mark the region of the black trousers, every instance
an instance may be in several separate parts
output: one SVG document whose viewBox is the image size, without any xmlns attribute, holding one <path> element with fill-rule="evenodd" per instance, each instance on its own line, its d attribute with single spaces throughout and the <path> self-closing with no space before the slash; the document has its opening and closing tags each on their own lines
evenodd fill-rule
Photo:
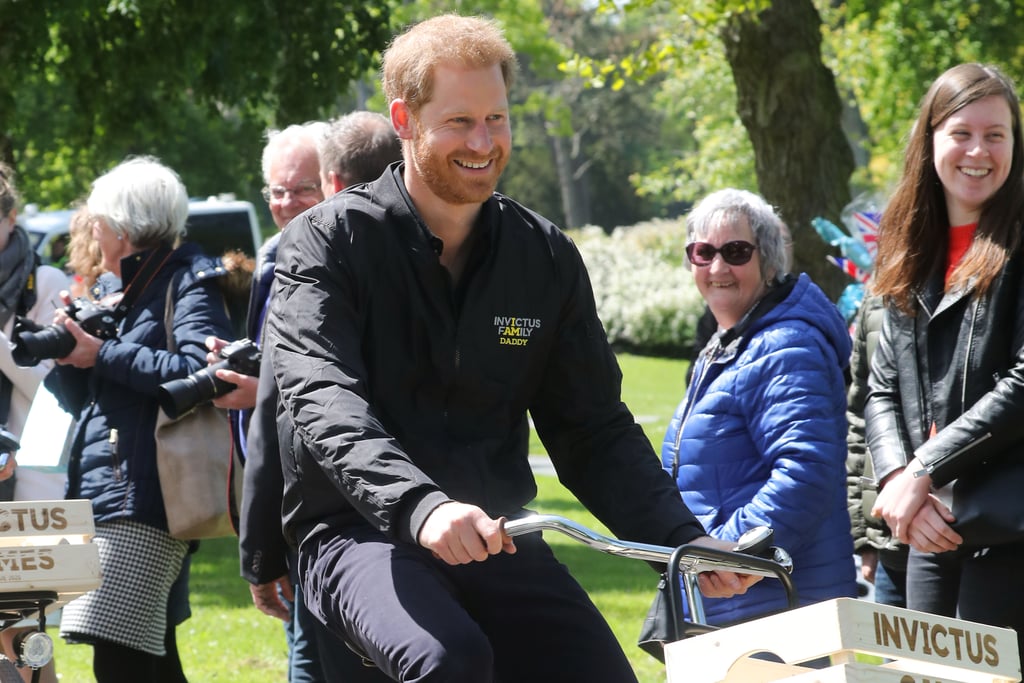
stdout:
<svg viewBox="0 0 1024 683">
<path fill-rule="evenodd" d="M 907 569 L 907 608 L 994 626 L 1013 628 L 1017 631 L 1019 653 L 1024 653 L 1024 584 L 1021 580 L 1021 568 L 1024 561 L 1024 543 L 992 547 L 979 551 L 961 550 L 936 554 L 910 550 Z"/>
<path fill-rule="evenodd" d="M 308 611 L 335 632 L 346 632 L 390 678 L 399 681 L 465 683 L 562 683 L 603 681 L 628 683 L 637 679 L 612 632 L 587 595 L 537 533 L 516 538 L 517 553 L 495 555 L 484 561 L 451 567 L 418 546 L 393 542 L 369 527 L 346 528 L 342 535 L 328 530 L 306 540 L 299 552 L 299 569 Z"/>
</svg>

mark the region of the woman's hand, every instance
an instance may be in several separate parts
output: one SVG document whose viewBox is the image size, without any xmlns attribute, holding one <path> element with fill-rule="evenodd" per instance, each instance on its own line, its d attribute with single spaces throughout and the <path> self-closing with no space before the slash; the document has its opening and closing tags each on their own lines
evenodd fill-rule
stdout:
<svg viewBox="0 0 1024 683">
<path fill-rule="evenodd" d="M 964 539 L 949 525 L 956 520 L 949 508 L 930 492 L 931 477 L 926 474 L 916 477 L 912 474 L 922 469 L 916 459 L 901 472 L 891 477 L 885 484 L 876 501 L 871 513 L 883 516 L 896 538 L 922 552 L 936 553 L 956 550 Z"/>
<path fill-rule="evenodd" d="M 701 592 L 704 596 L 712 598 L 726 598 L 744 594 L 751 586 L 760 581 L 763 577 L 756 575 L 741 574 L 724 570 L 715 570 L 713 571 L 701 572 L 698 576 L 698 584 Z M 704 536 L 693 540 L 691 544 L 727 551 L 733 551 L 736 545 L 734 541 L 725 541 L 708 536 Z"/>
<path fill-rule="evenodd" d="M 912 522 L 927 500 L 931 491 L 931 477 L 926 472 L 918 476 L 914 475 L 924 469 L 920 462 L 915 458 L 901 471 L 887 477 L 871 511 L 872 515 L 884 518 L 896 538 L 903 543 L 910 543 L 910 533 Z"/>
<path fill-rule="evenodd" d="M 70 365 L 77 368 L 86 369 L 94 366 L 104 340 L 98 338 L 85 332 L 80 325 L 69 317 L 62 311 L 58 311 L 57 318 L 63 318 L 63 324 L 65 328 L 75 339 L 75 346 L 66 357 L 54 360 L 58 365 Z"/>
<path fill-rule="evenodd" d="M 956 520 L 950 509 L 933 494 L 929 494 L 928 498 L 918 511 L 911 523 L 909 534 L 911 546 L 922 552 L 938 553 L 955 550 L 964 540 L 949 524 Z"/>
</svg>

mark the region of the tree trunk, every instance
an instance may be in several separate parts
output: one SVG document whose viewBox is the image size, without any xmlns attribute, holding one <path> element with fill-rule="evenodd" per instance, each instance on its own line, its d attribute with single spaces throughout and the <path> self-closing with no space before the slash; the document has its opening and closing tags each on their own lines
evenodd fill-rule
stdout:
<svg viewBox="0 0 1024 683">
<path fill-rule="evenodd" d="M 574 170 L 574 166 L 577 162 L 570 141 L 563 137 L 549 132 L 549 139 L 551 143 L 559 182 L 561 200 L 564 216 L 563 228 L 578 228 L 590 223 L 589 203 L 580 195 L 585 193 L 585 177 Z"/>
<path fill-rule="evenodd" d="M 778 209 L 794 235 L 794 271 L 805 271 L 834 299 L 851 280 L 824 259 L 826 255 L 837 251 L 819 238 L 809 221 L 820 215 L 839 225 L 839 213 L 850 200 L 849 181 L 854 169 L 853 153 L 842 129 L 842 106 L 832 73 L 823 65 L 821 54 L 820 17 L 811 0 L 784 0 L 757 15 L 739 14 L 724 25 L 720 34 L 736 85 L 738 113 L 752 141 L 760 193 Z"/>
</svg>

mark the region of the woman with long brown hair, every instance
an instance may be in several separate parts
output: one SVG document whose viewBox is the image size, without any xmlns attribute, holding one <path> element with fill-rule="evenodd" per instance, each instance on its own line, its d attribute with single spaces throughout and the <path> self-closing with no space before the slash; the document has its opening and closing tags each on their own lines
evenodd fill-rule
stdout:
<svg viewBox="0 0 1024 683">
<path fill-rule="evenodd" d="M 1012 82 L 994 66 L 964 63 L 941 74 L 925 95 L 906 150 L 904 174 L 881 220 L 875 287 L 888 306 L 873 364 L 865 416 L 868 440 L 880 492 L 873 511 L 883 516 L 899 540 L 909 543 L 907 602 L 910 608 L 1024 631 L 1024 589 L 1016 578 L 1024 552 L 1024 537 L 986 540 L 958 525 L 952 495 L 962 483 L 1011 472 L 1024 453 L 1024 260 L 1020 234 L 1024 223 L 1024 154 L 1019 101 Z M 996 496 L 984 503 L 993 507 L 1016 506 L 1024 520 L 1024 506 L 1019 495 L 1007 501 Z"/>
</svg>

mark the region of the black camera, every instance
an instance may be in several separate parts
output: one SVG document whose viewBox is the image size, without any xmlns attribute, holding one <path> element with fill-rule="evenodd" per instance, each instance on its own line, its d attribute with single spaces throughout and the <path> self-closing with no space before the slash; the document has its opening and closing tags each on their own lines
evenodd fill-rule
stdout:
<svg viewBox="0 0 1024 683">
<path fill-rule="evenodd" d="M 35 366 L 44 359 L 52 359 L 63 358 L 70 354 L 77 344 L 74 336 L 61 324 L 42 326 L 28 318 L 19 316 L 16 320 L 12 333 L 13 344 L 12 355 L 16 364 L 23 367 Z M 96 303 L 87 299 L 76 299 L 64 308 L 67 315 L 78 323 L 86 333 L 104 340 L 117 338 L 118 334 L 118 317 L 113 308 Z"/>
<path fill-rule="evenodd" d="M 248 339 L 242 339 L 225 346 L 219 353 L 221 360 L 182 379 L 169 381 L 161 385 L 158 390 L 158 401 L 165 414 L 172 419 L 176 419 L 201 404 L 223 395 L 234 389 L 236 385 L 218 378 L 215 373 L 220 369 L 226 369 L 249 376 L 259 376 L 261 353 L 257 346 Z"/>
</svg>

